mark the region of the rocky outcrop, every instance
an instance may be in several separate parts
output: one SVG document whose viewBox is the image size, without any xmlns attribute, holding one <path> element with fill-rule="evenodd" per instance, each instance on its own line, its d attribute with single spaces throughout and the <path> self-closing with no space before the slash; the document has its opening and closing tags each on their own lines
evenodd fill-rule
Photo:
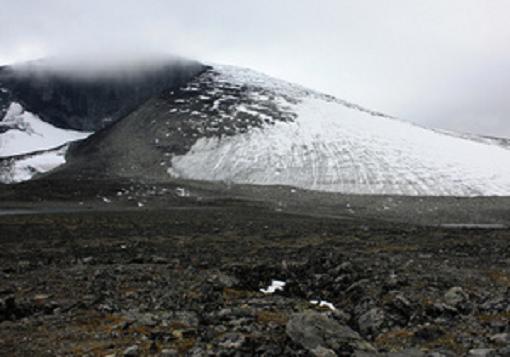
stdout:
<svg viewBox="0 0 510 357">
<path fill-rule="evenodd" d="M 179 59 L 160 60 L 146 63 L 138 67 L 115 68 L 110 72 L 94 72 L 77 66 L 72 70 L 62 71 L 53 65 L 50 59 L 17 66 L 8 66 L 0 67 L 0 118 L 11 100 L 19 102 L 29 111 L 34 113 L 47 122 L 61 128 L 88 131 L 95 131 L 125 116 L 149 99 L 165 90 L 179 87 L 206 68 L 197 62 Z"/>
</svg>

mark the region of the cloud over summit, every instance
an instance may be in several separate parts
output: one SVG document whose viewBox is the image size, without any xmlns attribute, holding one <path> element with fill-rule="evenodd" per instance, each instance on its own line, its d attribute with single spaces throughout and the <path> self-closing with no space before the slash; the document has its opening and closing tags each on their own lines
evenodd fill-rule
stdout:
<svg viewBox="0 0 510 357">
<path fill-rule="evenodd" d="M 394 0 L 324 1 L 294 0 L 237 2 L 229 0 L 162 1 L 107 0 L 75 1 L 53 0 L 5 0 L 0 13 L 0 63 L 9 63 L 46 56 L 72 56 L 91 55 L 99 60 L 145 53 L 171 53 L 203 60 L 249 67 L 314 88 L 383 112 L 422 124 L 460 131 L 510 136 L 510 106 L 506 97 L 510 89 L 510 29 L 507 19 L 510 3 L 504 0 Z"/>
</svg>

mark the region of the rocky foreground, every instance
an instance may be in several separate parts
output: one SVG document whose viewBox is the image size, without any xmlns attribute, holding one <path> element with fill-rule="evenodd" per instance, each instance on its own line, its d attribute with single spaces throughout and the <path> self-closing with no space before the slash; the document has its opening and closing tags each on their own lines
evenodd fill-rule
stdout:
<svg viewBox="0 0 510 357">
<path fill-rule="evenodd" d="M 213 356 L 352 356 L 510 356 L 510 231 L 503 229 L 448 229 L 389 223 L 373 220 L 319 218 L 275 212 L 240 202 L 230 201 L 196 207 L 180 207 L 163 210 L 140 208 L 132 210 L 0 216 L 0 355 L 9 356 Z"/>
</svg>

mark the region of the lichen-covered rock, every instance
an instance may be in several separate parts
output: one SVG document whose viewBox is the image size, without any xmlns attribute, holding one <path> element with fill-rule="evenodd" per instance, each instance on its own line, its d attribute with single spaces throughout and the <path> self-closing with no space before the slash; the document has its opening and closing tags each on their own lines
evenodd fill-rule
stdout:
<svg viewBox="0 0 510 357">
<path fill-rule="evenodd" d="M 461 287 L 453 287 L 447 291 L 444 296 L 445 302 L 455 307 L 467 301 L 468 301 L 469 297 L 464 291 Z"/>
<path fill-rule="evenodd" d="M 292 315 L 286 327 L 287 334 L 295 343 L 299 344 L 310 351 L 315 350 L 319 347 L 327 348 L 339 352 L 352 352 L 356 350 L 374 351 L 373 347 L 367 342 L 356 332 L 346 325 L 343 325 L 332 319 L 322 314 L 312 311 L 307 311 Z"/>
<path fill-rule="evenodd" d="M 377 335 L 380 331 L 380 329 L 384 322 L 385 317 L 384 310 L 377 308 L 372 308 L 364 314 L 359 317 L 358 322 L 359 328 L 361 333 L 365 335 Z"/>
</svg>

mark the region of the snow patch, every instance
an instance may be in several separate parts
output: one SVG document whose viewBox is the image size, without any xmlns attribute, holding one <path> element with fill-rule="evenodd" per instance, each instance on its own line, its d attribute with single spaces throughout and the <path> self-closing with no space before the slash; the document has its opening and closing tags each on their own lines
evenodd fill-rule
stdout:
<svg viewBox="0 0 510 357">
<path fill-rule="evenodd" d="M 170 176 L 171 177 L 175 179 L 178 179 L 180 177 L 178 173 L 171 167 L 170 166 L 167 170 L 167 172 Z"/>
<path fill-rule="evenodd" d="M 189 190 L 186 189 L 181 187 L 179 187 L 175 189 L 176 195 L 179 197 L 190 197 L 190 193 Z"/>
<path fill-rule="evenodd" d="M 313 305 L 317 305 L 320 307 L 325 307 L 333 311 L 337 311 L 336 310 L 335 306 L 331 303 L 326 301 L 320 300 L 312 300 L 309 302 Z"/>
<path fill-rule="evenodd" d="M 30 155 L 26 157 L 18 159 L 14 159 L 11 167 L 4 172 L 0 173 L 0 182 L 7 183 L 16 183 L 32 179 L 35 175 L 48 172 L 65 163 L 65 156 L 68 146 L 65 146 L 58 149 Z"/>
<path fill-rule="evenodd" d="M 269 287 L 265 289 L 260 289 L 260 293 L 261 292 L 265 294 L 272 294 L 276 292 L 277 291 L 283 291 L 284 288 L 286 284 L 287 283 L 282 281 L 276 280 L 272 280 L 271 285 L 267 286 Z"/>
<path fill-rule="evenodd" d="M 35 115 L 25 110 L 19 103 L 13 102 L 10 105 L 4 117 L 0 122 L 0 127 L 4 132 L 0 134 L 0 157 L 7 157 L 25 154 L 37 151 L 53 149 L 69 142 L 86 138 L 93 133 L 61 129 L 45 122 Z"/>
</svg>

